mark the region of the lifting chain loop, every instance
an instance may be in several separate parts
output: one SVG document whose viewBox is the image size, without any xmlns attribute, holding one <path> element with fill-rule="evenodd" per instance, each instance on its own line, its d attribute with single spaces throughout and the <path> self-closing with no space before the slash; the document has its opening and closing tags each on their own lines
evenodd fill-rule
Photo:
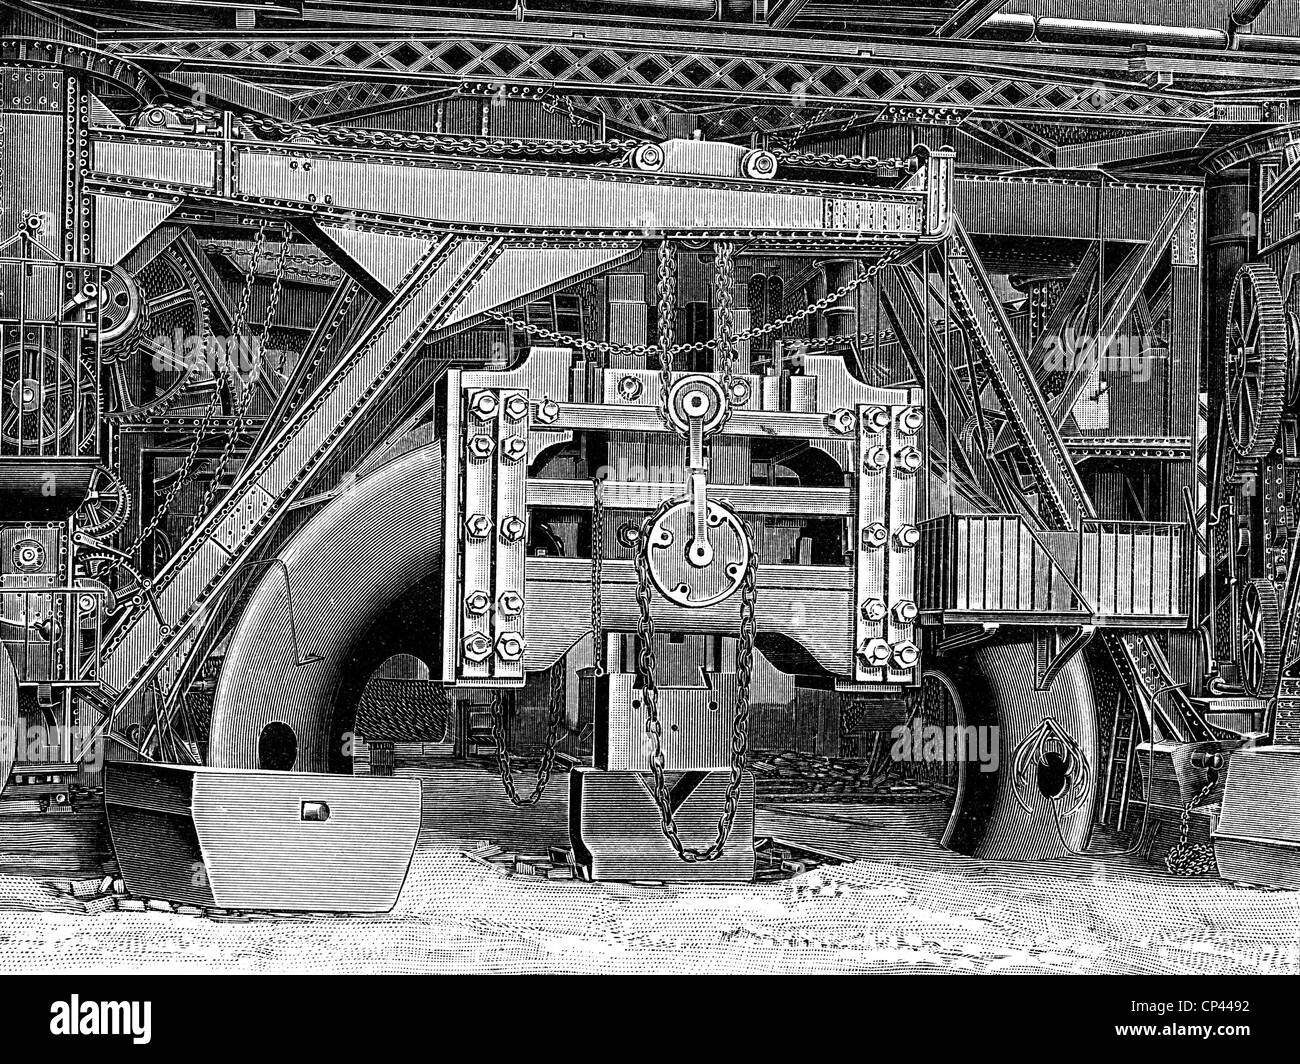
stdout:
<svg viewBox="0 0 1300 1064">
<path fill-rule="evenodd" d="M 494 693 L 491 709 L 492 731 L 496 746 L 497 760 L 501 778 L 507 797 L 514 806 L 534 805 L 543 795 L 552 773 L 559 744 L 567 734 L 566 703 L 564 679 L 565 659 L 561 658 L 551 669 L 549 718 L 544 753 L 536 774 L 536 780 L 531 794 L 525 797 L 519 795 L 515 786 L 505 716 L 505 695 L 501 690 Z"/>
<path fill-rule="evenodd" d="M 592 657 L 595 676 L 605 676 L 602 604 L 602 591 L 604 548 L 604 520 L 603 480 L 593 477 L 593 503 L 591 533 L 591 601 Z"/>
<path fill-rule="evenodd" d="M 1189 844 L 1190 814 L 1193 808 L 1206 799 L 1219 781 L 1215 777 L 1209 779 L 1202 789 L 1188 802 L 1183 806 L 1180 817 L 1178 843 L 1168 851 L 1165 857 L 1166 868 L 1173 876 L 1192 877 L 1214 874 L 1218 871 L 1212 844 Z"/>
<path fill-rule="evenodd" d="M 749 528 L 745 526 L 749 559 L 740 589 L 740 620 L 737 647 L 737 681 L 732 739 L 730 776 L 714 842 L 702 850 L 688 848 L 681 841 L 674 818 L 664 771 L 665 760 L 662 748 L 662 726 L 658 712 L 658 690 L 655 679 L 657 661 L 654 647 L 655 629 L 651 611 L 651 582 L 648 549 L 650 529 L 677 500 L 668 499 L 643 522 L 635 549 L 636 596 L 640 612 L 637 669 L 647 710 L 646 731 L 650 744 L 649 764 L 653 779 L 652 793 L 661 817 L 662 832 L 683 862 L 692 863 L 716 860 L 722 854 L 734 823 L 748 750 L 749 703 L 756 629 L 755 613 L 756 597 L 757 552 Z"/>
</svg>

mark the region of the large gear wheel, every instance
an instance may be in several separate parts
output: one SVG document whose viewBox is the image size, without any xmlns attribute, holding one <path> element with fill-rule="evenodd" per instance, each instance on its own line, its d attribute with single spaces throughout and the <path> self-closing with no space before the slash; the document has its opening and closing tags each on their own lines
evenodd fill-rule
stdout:
<svg viewBox="0 0 1300 1064">
<path fill-rule="evenodd" d="M 113 471 L 103 466 L 98 466 L 94 471 L 86 499 L 77 513 L 78 530 L 93 536 L 111 535 L 121 530 L 131 513 L 131 497 L 126 485 Z"/>
<path fill-rule="evenodd" d="M 1225 384 L 1229 431 L 1236 453 L 1245 459 L 1266 457 L 1275 446 L 1290 387 L 1289 372 L 1291 357 L 1286 309 L 1279 283 L 1272 269 L 1264 263 L 1246 263 L 1238 270 L 1232 290 L 1225 360 Z"/>
<path fill-rule="evenodd" d="M 1242 591 L 1240 615 L 1241 670 L 1243 686 L 1251 696 L 1271 699 L 1276 693 L 1279 682 L 1282 653 L 1282 626 L 1280 601 L 1276 585 L 1268 579 L 1252 579 Z"/>
<path fill-rule="evenodd" d="M 195 274 L 180 253 L 170 248 L 132 274 L 116 273 L 104 284 L 103 338 L 106 342 L 101 357 L 107 373 L 104 415 L 109 421 L 134 421 L 203 405 L 216 384 L 211 366 L 194 357 L 194 346 L 207 338 L 209 314 Z"/>
</svg>

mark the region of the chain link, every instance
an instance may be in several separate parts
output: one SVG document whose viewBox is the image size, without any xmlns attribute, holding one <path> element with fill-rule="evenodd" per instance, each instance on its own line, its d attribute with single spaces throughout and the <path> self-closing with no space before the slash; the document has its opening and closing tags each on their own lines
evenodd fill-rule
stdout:
<svg viewBox="0 0 1300 1064">
<path fill-rule="evenodd" d="M 520 796 L 515 785 L 505 717 L 505 694 L 501 690 L 494 693 L 491 710 L 492 728 L 501 780 L 508 798 L 514 806 L 534 805 L 542 796 L 553 772 L 558 746 L 567 733 L 566 701 L 564 681 L 565 659 L 561 658 L 552 668 L 550 675 L 550 705 L 545 748 L 532 792 L 526 797 Z"/>
<path fill-rule="evenodd" d="M 1206 799 L 1214 789 L 1218 781 L 1217 777 L 1211 777 L 1196 795 L 1183 806 L 1180 817 L 1178 843 L 1165 855 L 1165 866 L 1171 874 L 1182 877 L 1192 877 L 1216 874 L 1217 868 L 1213 846 L 1208 844 L 1193 844 L 1189 842 L 1190 816 L 1192 809 Z"/>
<path fill-rule="evenodd" d="M 603 480 L 593 477 L 593 503 L 591 533 L 591 606 L 592 646 L 593 665 L 596 676 L 605 676 L 602 604 L 602 590 L 604 551 L 604 522 Z"/>
<path fill-rule="evenodd" d="M 660 813 L 662 832 L 682 861 L 689 863 L 712 861 L 721 856 L 731 832 L 737 810 L 748 750 L 749 703 L 756 635 L 756 580 L 758 564 L 757 553 L 749 527 L 744 524 L 749 558 L 740 589 L 740 620 L 737 644 L 737 680 L 732 738 L 730 776 L 714 842 L 704 849 L 687 848 L 680 839 L 665 778 L 665 759 L 662 747 L 663 732 L 658 710 L 658 690 L 655 678 L 657 660 L 654 648 L 655 628 L 651 612 L 651 581 L 648 548 L 650 529 L 677 500 L 668 498 L 642 523 L 635 550 L 636 592 L 639 614 L 637 668 L 647 711 L 646 730 L 650 745 L 649 764 L 653 780 L 653 796 Z"/>
</svg>

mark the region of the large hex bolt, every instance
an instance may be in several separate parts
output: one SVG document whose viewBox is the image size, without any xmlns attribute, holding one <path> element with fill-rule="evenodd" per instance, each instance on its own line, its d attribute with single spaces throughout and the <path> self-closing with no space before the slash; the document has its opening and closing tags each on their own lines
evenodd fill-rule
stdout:
<svg viewBox="0 0 1300 1064">
<path fill-rule="evenodd" d="M 864 528 L 862 532 L 863 549 L 877 549 L 884 546 L 888 538 L 888 530 L 882 522 L 873 522 Z"/>
<path fill-rule="evenodd" d="M 888 463 L 889 455 L 887 448 L 883 446 L 875 446 L 866 450 L 863 460 L 863 469 L 865 473 L 875 474 L 884 470 Z"/>
<path fill-rule="evenodd" d="M 490 420 L 496 416 L 499 408 L 499 400 L 494 392 L 486 390 L 480 390 L 471 394 L 469 401 L 469 410 L 478 418 L 485 421 Z"/>
<path fill-rule="evenodd" d="M 506 420 L 512 422 L 520 422 L 528 416 L 529 410 L 528 398 L 523 393 L 512 393 L 506 397 L 502 406 L 502 411 Z"/>
<path fill-rule="evenodd" d="M 915 473 L 921 469 L 923 462 L 923 456 L 917 448 L 912 446 L 907 446 L 900 449 L 895 456 L 896 468 L 907 473 Z"/>
<path fill-rule="evenodd" d="M 558 420 L 560 411 L 559 404 L 548 397 L 544 397 L 538 404 L 534 415 L 535 419 L 539 424 L 548 425 Z"/>
<path fill-rule="evenodd" d="M 852 411 L 846 408 L 840 408 L 826 415 L 824 421 L 829 431 L 838 435 L 848 435 L 853 431 L 855 419 Z"/>
<path fill-rule="evenodd" d="M 490 596 L 482 590 L 476 590 L 465 597 L 465 608 L 468 613 L 475 616 L 480 616 L 486 613 L 491 604 Z"/>
<path fill-rule="evenodd" d="M 890 420 L 889 410 L 884 407 L 876 406 L 865 409 L 862 416 L 863 425 L 870 430 L 880 431 L 888 427 Z"/>
<path fill-rule="evenodd" d="M 525 524 L 523 520 L 515 515 L 502 519 L 499 538 L 506 544 L 514 544 L 521 540 L 525 532 Z"/>
<path fill-rule="evenodd" d="M 905 434 L 916 434 L 924 423 L 924 414 L 920 407 L 910 407 L 905 409 L 899 414 L 898 421 L 900 431 Z"/>
<path fill-rule="evenodd" d="M 626 374 L 619 379 L 617 386 L 617 392 L 622 399 L 629 402 L 637 400 L 641 395 L 644 389 L 642 381 L 634 375 Z"/>
<path fill-rule="evenodd" d="M 472 664 L 480 664 L 484 662 L 491 656 L 493 647 L 492 643 L 488 636 L 483 633 L 473 633 L 465 638 L 462 645 L 462 652 L 465 659 Z"/>
<path fill-rule="evenodd" d="M 857 657 L 864 668 L 881 668 L 890 660 L 891 649 L 890 645 L 884 638 L 873 638 L 867 641 L 857 650 Z"/>
<path fill-rule="evenodd" d="M 522 612 L 524 604 L 523 596 L 516 591 L 508 590 L 501 593 L 498 598 L 498 606 L 503 616 L 510 618 L 516 617 Z"/>
<path fill-rule="evenodd" d="M 478 461 L 483 461 L 488 459 L 494 451 L 495 445 L 492 437 L 486 434 L 476 434 L 469 438 L 467 446 L 471 459 Z"/>
<path fill-rule="evenodd" d="M 741 377 L 732 379 L 730 386 L 730 398 L 733 406 L 746 406 L 751 396 L 751 387 L 749 381 Z"/>
<path fill-rule="evenodd" d="M 915 547 L 920 540 L 921 534 L 917 526 L 910 524 L 902 524 L 896 529 L 894 537 L 896 546 L 901 549 L 909 549 Z"/>
<path fill-rule="evenodd" d="M 892 650 L 892 662 L 895 667 L 901 669 L 912 669 L 917 665 L 920 659 L 920 650 L 911 640 L 903 640 L 894 644 Z"/>
<path fill-rule="evenodd" d="M 492 528 L 492 521 L 490 517 L 480 514 L 468 515 L 464 522 L 466 534 L 470 537 L 476 539 L 483 539 L 490 535 Z"/>
<path fill-rule="evenodd" d="M 497 638 L 496 649 L 498 656 L 507 662 L 517 662 L 522 660 L 526 646 L 526 642 L 518 632 L 504 632 Z"/>
<path fill-rule="evenodd" d="M 870 597 L 861 605 L 861 615 L 866 622 L 879 622 L 886 616 L 887 608 L 883 599 L 876 597 Z"/>
<path fill-rule="evenodd" d="M 502 455 L 504 460 L 509 463 L 517 463 L 528 455 L 528 441 L 523 437 L 515 436 L 502 441 Z"/>
<path fill-rule="evenodd" d="M 901 599 L 892 606 L 892 614 L 895 621 L 900 624 L 910 624 L 915 622 L 919 614 L 918 604 L 909 599 Z"/>
</svg>

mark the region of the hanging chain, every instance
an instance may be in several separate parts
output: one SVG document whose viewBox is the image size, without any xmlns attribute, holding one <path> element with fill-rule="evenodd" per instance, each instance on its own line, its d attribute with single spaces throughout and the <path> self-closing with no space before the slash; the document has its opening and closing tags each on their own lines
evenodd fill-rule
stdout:
<svg viewBox="0 0 1300 1064">
<path fill-rule="evenodd" d="M 715 246 L 715 298 L 718 315 L 714 352 L 715 360 L 714 370 L 720 374 L 720 383 L 724 392 L 725 410 L 723 417 L 723 424 L 730 418 L 733 408 L 733 374 L 737 356 L 737 339 L 735 333 L 735 274 L 734 245 L 726 241 L 718 241 Z"/>
<path fill-rule="evenodd" d="M 1165 855 L 1165 866 L 1171 874 L 1182 877 L 1194 877 L 1217 873 L 1217 868 L 1213 846 L 1206 844 L 1193 844 L 1189 842 L 1190 816 L 1192 809 L 1206 799 L 1214 789 L 1218 781 L 1217 776 L 1209 779 L 1201 790 L 1183 806 L 1180 817 L 1178 843 Z"/>
<path fill-rule="evenodd" d="M 677 305 L 677 274 L 675 249 L 667 239 L 658 244 L 657 254 L 656 303 L 657 347 L 660 370 L 660 386 L 657 402 L 658 413 L 665 427 L 678 432 L 670 416 L 668 405 L 668 396 L 672 381 L 676 348 L 675 343 L 675 328 Z"/>
<path fill-rule="evenodd" d="M 241 348 L 240 357 L 251 353 L 251 362 L 243 380 L 228 366 L 235 405 L 235 422 L 228 434 L 220 456 L 214 468 L 187 534 L 202 521 L 212 505 L 219 490 L 219 484 L 245 431 L 254 388 L 258 377 L 263 372 L 267 347 L 278 311 L 290 245 L 289 233 L 285 233 L 281 245 L 266 309 L 260 338 L 253 338 L 247 320 L 255 276 L 255 268 L 264 244 L 266 222 L 259 225 L 249 262 L 245 288 L 237 314 L 236 338 Z"/>
<path fill-rule="evenodd" d="M 809 304 L 772 321 L 735 333 L 731 340 L 736 343 L 782 332 L 793 324 L 825 310 L 895 263 L 910 247 L 900 247 L 863 269 L 846 283 Z M 486 315 L 518 331 L 526 332 L 554 346 L 567 347 L 606 358 L 611 355 L 627 356 L 635 358 L 662 357 L 660 345 L 627 345 L 569 336 L 522 319 L 517 319 L 502 311 L 490 310 Z M 669 346 L 668 353 L 673 356 L 716 349 L 717 338 Z M 853 338 L 849 337 L 825 338 L 829 347 Z"/>
<path fill-rule="evenodd" d="M 647 710 L 646 730 L 650 746 L 649 763 L 653 781 L 652 792 L 661 817 L 662 832 L 682 860 L 688 863 L 711 861 L 721 856 L 731 832 L 737 810 L 748 749 L 749 703 L 756 632 L 756 581 L 758 562 L 757 553 L 750 530 L 745 526 L 748 563 L 740 587 L 740 620 L 737 647 L 737 680 L 732 738 L 730 776 L 714 842 L 702 850 L 687 848 L 680 839 L 665 778 L 662 738 L 663 732 L 658 710 L 658 690 L 655 678 L 657 660 L 654 648 L 655 629 L 651 611 L 651 583 L 648 547 L 650 530 L 677 500 L 668 499 L 642 523 L 634 555 L 637 578 L 636 596 L 640 614 L 637 669 Z"/>
<path fill-rule="evenodd" d="M 605 676 L 602 604 L 602 590 L 604 551 L 604 520 L 603 481 L 593 478 L 593 502 L 591 536 L 591 615 L 593 668 L 597 676 Z"/>
<path fill-rule="evenodd" d="M 511 755 L 509 751 L 505 706 L 505 693 L 501 691 L 494 692 L 491 710 L 492 728 L 501 779 L 508 798 L 514 806 L 534 805 L 543 795 L 552 774 L 559 744 L 567 734 L 566 697 L 564 681 L 565 659 L 561 658 L 552 668 L 550 675 L 550 700 L 548 726 L 543 756 L 537 771 L 532 793 L 526 797 L 519 796 L 514 782 Z"/>
</svg>

